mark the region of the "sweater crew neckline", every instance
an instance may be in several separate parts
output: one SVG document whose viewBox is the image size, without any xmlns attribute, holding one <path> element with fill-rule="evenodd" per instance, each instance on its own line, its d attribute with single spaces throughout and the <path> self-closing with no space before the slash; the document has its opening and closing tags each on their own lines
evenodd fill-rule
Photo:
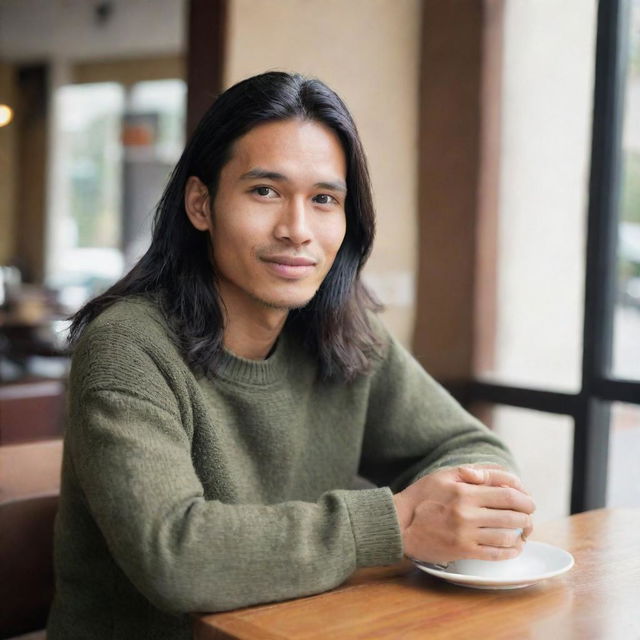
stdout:
<svg viewBox="0 0 640 640">
<path fill-rule="evenodd" d="M 239 356 L 225 348 L 222 353 L 219 369 L 217 375 L 222 378 L 230 381 L 253 385 L 266 385 L 271 384 L 282 378 L 286 372 L 285 341 L 285 335 L 281 334 L 278 339 L 277 345 L 270 355 L 265 360 L 253 360 Z"/>
</svg>

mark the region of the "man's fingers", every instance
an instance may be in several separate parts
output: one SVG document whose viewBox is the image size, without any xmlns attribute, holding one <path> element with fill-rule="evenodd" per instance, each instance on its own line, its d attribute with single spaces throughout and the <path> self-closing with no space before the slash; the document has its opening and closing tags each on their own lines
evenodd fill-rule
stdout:
<svg viewBox="0 0 640 640">
<path fill-rule="evenodd" d="M 513 488 L 506 487 L 480 486 L 468 487 L 475 494 L 473 498 L 477 506 L 489 509 L 499 509 L 522 512 L 529 515 L 535 511 L 535 504 L 530 496 Z"/>
<path fill-rule="evenodd" d="M 523 545 L 523 540 L 521 536 L 521 529 L 481 528 L 477 530 L 476 538 L 476 542 L 480 545 L 504 548 L 509 548 L 514 547 L 519 548 Z"/>
<path fill-rule="evenodd" d="M 498 469 L 505 470 L 505 467 L 496 463 L 472 463 L 474 464 L 467 465 L 465 466 L 469 466 L 473 468 L 477 468 L 481 469 L 483 468 L 494 469 Z"/>
<path fill-rule="evenodd" d="M 522 552 L 523 544 L 521 541 L 517 546 L 509 547 L 497 547 L 486 545 L 477 545 L 474 551 L 470 555 L 469 557 L 475 559 L 495 561 L 513 559 L 517 557 Z"/>
<path fill-rule="evenodd" d="M 421 478 L 394 497 L 401 521 L 404 548 L 407 555 L 432 562 L 450 561 L 457 558 L 504 559 L 518 555 L 524 544 L 524 537 L 532 530 L 530 514 L 536 508 L 531 497 L 522 491 L 519 480 L 503 468 L 462 466 L 439 470 Z M 407 505 L 410 517 L 403 518 L 401 513 Z"/>
<path fill-rule="evenodd" d="M 486 466 L 481 467 L 465 466 L 458 467 L 458 475 L 461 481 L 473 484 L 479 484 L 510 487 L 526 493 L 520 480 L 516 475 L 503 469 Z"/>
<path fill-rule="evenodd" d="M 526 534 L 531 532 L 533 528 L 532 523 L 532 519 L 529 514 L 518 511 L 503 509 L 492 509 L 482 508 L 477 511 L 472 520 L 475 525 L 479 527 L 485 527 L 497 529 L 521 529 Z"/>
</svg>

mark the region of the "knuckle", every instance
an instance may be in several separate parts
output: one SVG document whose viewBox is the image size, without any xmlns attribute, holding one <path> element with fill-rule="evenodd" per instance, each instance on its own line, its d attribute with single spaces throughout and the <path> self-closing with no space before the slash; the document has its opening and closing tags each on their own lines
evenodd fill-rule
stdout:
<svg viewBox="0 0 640 640">
<path fill-rule="evenodd" d="M 465 539 L 460 530 L 451 533 L 451 537 L 450 541 L 451 543 L 451 547 L 459 551 L 465 550 Z"/>
<path fill-rule="evenodd" d="M 505 499 L 507 507 L 512 509 L 521 510 L 523 506 L 522 496 L 521 492 L 514 488 L 508 487 L 506 491 Z"/>
<path fill-rule="evenodd" d="M 457 504 L 452 507 L 451 512 L 451 519 L 452 525 L 455 530 L 459 530 L 465 522 L 466 520 L 465 510 L 463 508 L 461 504 Z"/>
<path fill-rule="evenodd" d="M 513 545 L 513 534 L 510 532 L 502 532 L 497 535 L 497 541 L 496 546 L 503 547 L 508 547 Z"/>
<path fill-rule="evenodd" d="M 463 533 L 460 527 L 450 524 L 446 531 L 443 532 L 443 538 L 445 541 L 445 543 L 448 547 L 458 549 L 462 546 L 464 542 L 464 538 Z"/>
<path fill-rule="evenodd" d="M 466 483 L 455 482 L 452 487 L 452 493 L 454 500 L 460 500 L 464 498 L 468 492 Z"/>
<path fill-rule="evenodd" d="M 518 503 L 520 495 L 520 492 L 516 489 L 512 487 L 508 487 L 507 490 L 508 496 L 508 500 L 510 504 L 514 505 Z"/>
</svg>

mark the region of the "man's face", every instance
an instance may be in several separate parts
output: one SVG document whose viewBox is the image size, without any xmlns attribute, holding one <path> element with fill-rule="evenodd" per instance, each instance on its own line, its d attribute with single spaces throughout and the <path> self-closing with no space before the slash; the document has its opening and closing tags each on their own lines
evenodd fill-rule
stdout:
<svg viewBox="0 0 640 640">
<path fill-rule="evenodd" d="M 345 235 L 346 159 L 338 137 L 330 128 L 316 122 L 289 120 L 258 125 L 234 143 L 231 158 L 221 171 L 218 188 L 211 210 L 210 234 L 220 293 L 227 309 L 248 313 L 267 308 L 290 309 L 304 306 L 314 295 L 331 267 Z"/>
</svg>

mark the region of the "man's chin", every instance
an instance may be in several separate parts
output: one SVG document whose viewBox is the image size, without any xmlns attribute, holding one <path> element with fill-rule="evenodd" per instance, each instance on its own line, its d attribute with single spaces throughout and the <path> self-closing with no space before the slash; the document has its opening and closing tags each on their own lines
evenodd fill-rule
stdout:
<svg viewBox="0 0 640 640">
<path fill-rule="evenodd" d="M 272 300 L 256 297 L 255 300 L 265 307 L 271 309 L 283 311 L 291 311 L 305 307 L 311 300 L 313 296 L 302 300 L 288 299 Z"/>
</svg>

